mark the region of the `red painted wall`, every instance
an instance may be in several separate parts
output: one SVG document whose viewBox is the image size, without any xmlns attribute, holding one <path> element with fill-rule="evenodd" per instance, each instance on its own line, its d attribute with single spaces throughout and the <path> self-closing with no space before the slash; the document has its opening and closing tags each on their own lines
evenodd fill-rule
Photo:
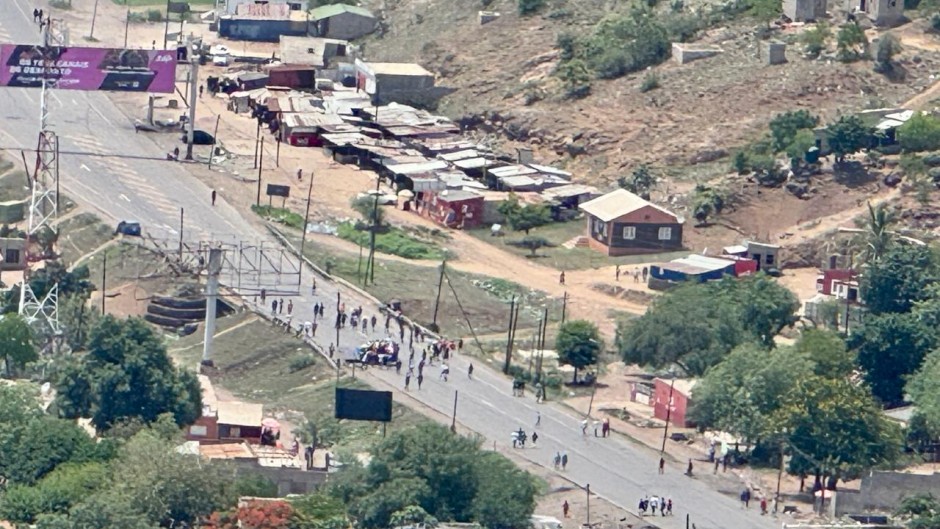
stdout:
<svg viewBox="0 0 940 529">
<path fill-rule="evenodd" d="M 686 415 L 689 402 L 689 397 L 678 390 L 673 390 L 672 401 L 671 407 L 669 404 L 670 382 L 659 379 L 654 380 L 654 416 L 659 419 L 665 421 L 667 416 L 667 408 L 672 407 L 671 412 L 669 412 L 669 423 L 675 426 L 686 428 L 694 425 L 686 420 Z"/>
</svg>

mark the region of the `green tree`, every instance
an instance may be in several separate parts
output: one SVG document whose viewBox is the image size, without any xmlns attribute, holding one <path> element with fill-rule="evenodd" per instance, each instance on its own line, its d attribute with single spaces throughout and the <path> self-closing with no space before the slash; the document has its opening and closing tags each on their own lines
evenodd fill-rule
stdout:
<svg viewBox="0 0 940 529">
<path fill-rule="evenodd" d="M 811 376 L 802 378 L 792 385 L 789 395 L 783 399 L 785 403 L 774 415 L 772 421 L 777 431 L 786 429 L 789 445 L 792 449 L 791 469 L 823 469 L 826 474 L 842 479 L 857 478 L 863 470 L 895 461 L 900 454 L 900 429 L 884 417 L 866 387 L 844 378 L 832 379 Z"/>
<path fill-rule="evenodd" d="M 558 71 L 558 76 L 561 80 L 564 91 L 564 96 L 569 99 L 580 99 L 589 95 L 591 91 L 591 74 L 586 64 L 581 59 L 573 59 L 559 64 Z"/>
<path fill-rule="evenodd" d="M 46 262 L 44 267 L 31 272 L 29 283 L 37 298 L 41 299 L 49 293 L 54 285 L 58 285 L 58 294 L 61 298 L 76 295 L 88 297 L 95 286 L 89 280 L 89 271 L 87 265 L 79 265 L 70 272 L 65 264 L 58 260 Z M 4 309 L 4 313 L 16 312 L 20 295 L 18 285 L 7 292 L 6 301 Z"/>
<path fill-rule="evenodd" d="M 788 111 L 777 115 L 770 121 L 769 126 L 771 137 L 771 146 L 774 152 L 784 152 L 793 144 L 799 132 L 805 130 L 810 130 L 816 127 L 820 120 L 805 109 L 793 111 Z"/>
<path fill-rule="evenodd" d="M 850 377 L 856 366 L 856 353 L 848 349 L 844 340 L 836 332 L 814 329 L 808 329 L 803 331 L 800 337 L 794 345 L 795 350 L 797 354 L 806 356 L 813 363 L 813 371 L 815 375 L 827 378 L 837 378 Z"/>
<path fill-rule="evenodd" d="M 844 162 L 846 155 L 854 153 L 869 146 L 872 138 L 872 129 L 868 127 L 856 116 L 842 116 L 834 123 L 828 125 L 828 144 L 838 163 Z"/>
<path fill-rule="evenodd" d="M 897 313 L 906 313 L 911 311 L 917 303 L 929 299 L 929 287 L 937 277 L 937 264 L 935 256 L 929 248 L 920 246 L 895 244 L 887 247 L 877 258 L 868 262 L 867 269 L 861 280 L 862 297 L 865 301 L 868 309 L 872 314 Z"/>
<path fill-rule="evenodd" d="M 95 326 L 100 318 L 100 312 L 88 307 L 87 298 L 79 295 L 72 295 L 60 299 L 57 314 L 66 340 L 73 351 L 83 351 L 86 347 L 90 330 Z"/>
<path fill-rule="evenodd" d="M 902 500 L 896 514 L 906 521 L 905 526 L 909 529 L 936 529 L 940 528 L 940 503 L 931 493 L 926 493 L 907 497 Z"/>
<path fill-rule="evenodd" d="M 427 527 L 433 528 L 438 525 L 437 519 L 430 515 L 420 506 L 413 505 L 407 507 L 392 514 L 390 518 L 391 527 L 414 526 L 421 524 Z"/>
<path fill-rule="evenodd" d="M 812 375 L 813 366 L 807 355 L 797 352 L 794 348 L 784 347 L 768 351 L 762 346 L 755 344 L 745 344 L 736 348 L 721 362 L 708 370 L 693 390 L 693 404 L 689 412 L 699 426 L 728 432 L 740 437 L 747 443 L 755 442 L 773 429 L 769 419 L 781 406 L 793 385 L 803 378 Z"/>
<path fill-rule="evenodd" d="M 177 369 L 172 363 L 163 344 L 148 324 L 138 317 L 121 320 L 107 315 L 95 326 L 90 335 L 88 354 L 78 362 L 76 369 L 66 371 L 57 382 L 57 405 L 69 418 L 90 414 L 97 429 L 106 430 L 120 420 L 135 417 L 146 423 L 154 422 L 162 413 L 171 412 L 179 425 L 189 424 L 202 414 L 201 389 L 193 372 Z M 86 388 L 91 388 L 92 399 L 82 395 Z"/>
<path fill-rule="evenodd" d="M 903 392 L 905 379 L 920 367 L 927 352 L 935 347 L 937 341 L 935 331 L 911 314 L 886 313 L 867 317 L 863 325 L 852 337 L 852 344 L 858 346 L 858 362 L 864 373 L 874 395 L 886 405 L 903 401 Z"/>
<path fill-rule="evenodd" d="M 699 221 L 700 225 L 705 225 L 709 217 L 714 214 L 720 214 L 724 209 L 726 200 L 723 192 L 710 186 L 702 184 L 697 184 L 692 193 L 692 202 L 693 216 Z"/>
<path fill-rule="evenodd" d="M 794 312 L 800 305 L 793 294 L 763 274 L 751 277 L 680 286 L 657 298 L 643 316 L 618 324 L 616 344 L 625 361 L 660 368 L 675 364 L 692 376 L 702 375 L 710 367 L 718 363 L 735 347 L 746 342 L 759 342 L 768 347 L 772 346 L 774 336 L 795 320 Z"/>
<path fill-rule="evenodd" d="M 291 500 L 293 510 L 292 529 L 344 529 L 350 526 L 346 511 L 346 507 L 340 500 L 321 491 L 314 494 L 298 497 Z"/>
<path fill-rule="evenodd" d="M 804 47 L 804 51 L 809 57 L 814 59 L 819 57 L 826 48 L 829 40 L 832 34 L 830 27 L 826 22 L 818 22 L 816 25 L 803 31 L 799 38 Z"/>
<path fill-rule="evenodd" d="M 385 225 L 385 212 L 377 203 L 376 197 L 367 195 L 353 198 L 350 203 L 351 207 L 361 216 L 364 223 L 371 227 L 374 219 L 376 227 Z"/>
<path fill-rule="evenodd" d="M 520 208 L 517 215 L 512 219 L 511 224 L 512 228 L 517 231 L 523 231 L 527 236 L 531 229 L 539 227 L 548 224 L 552 222 L 551 209 L 546 205 L 541 204 L 537 205 L 527 205 Z"/>
<path fill-rule="evenodd" d="M 0 498 L 0 517 L 11 522 L 25 524 L 34 524 L 41 515 L 57 513 L 66 514 L 71 507 L 77 504 L 106 484 L 109 478 L 105 464 L 97 462 L 79 464 L 69 463 L 60 465 L 34 485 L 13 485 Z"/>
<path fill-rule="evenodd" d="M 539 249 L 551 246 L 551 243 L 543 237 L 533 236 L 527 236 L 521 240 L 510 243 L 516 246 L 527 249 L 531 252 L 530 257 L 535 257 Z"/>
<path fill-rule="evenodd" d="M 70 510 L 68 523 L 72 529 L 90 529 L 110 527 L 126 529 L 157 529 L 159 525 L 150 521 L 145 514 L 141 512 L 133 505 L 132 498 L 129 494 L 117 492 L 112 489 L 108 491 L 93 494 Z"/>
<path fill-rule="evenodd" d="M 840 28 L 837 34 L 837 55 L 840 61 L 847 62 L 851 62 L 867 56 L 869 43 L 864 32 L 857 23 L 852 22 L 844 25 Z"/>
<path fill-rule="evenodd" d="M 28 323 L 21 316 L 14 314 L 0 315 L 0 356 L 4 361 L 6 377 L 10 377 L 14 366 L 21 368 L 26 364 L 37 360 L 38 356 L 33 341 L 33 332 Z"/>
<path fill-rule="evenodd" d="M 597 327 L 591 322 L 584 320 L 574 320 L 563 323 L 559 328 L 556 339 L 556 348 L 559 364 L 568 365 L 574 367 L 574 375 L 573 382 L 577 382 L 578 371 L 596 363 L 599 356 L 603 349 L 603 342 Z"/>
<path fill-rule="evenodd" d="M 535 500 L 537 492 L 533 479 L 507 459 L 495 453 L 489 452 L 481 455 L 475 468 L 476 480 L 481 484 L 473 501 L 474 520 L 489 529 L 523 529 L 530 526 L 530 517 L 535 508 Z"/>
<path fill-rule="evenodd" d="M 635 194 L 646 200 L 650 200 L 650 192 L 657 182 L 657 178 L 653 175 L 649 168 L 646 164 L 641 164 L 634 170 L 629 178 L 624 176 L 618 177 L 618 185 L 622 188 Z"/>
<path fill-rule="evenodd" d="M 897 129 L 897 139 L 903 151 L 910 153 L 940 149 L 940 119 L 930 115 L 916 112 L 911 118 Z"/>
<path fill-rule="evenodd" d="M 923 418 L 926 430 L 932 438 L 940 437 L 940 350 L 935 349 L 926 355 L 922 364 L 916 372 L 910 376 L 905 386 L 905 392 L 910 396 L 911 400 L 916 406 L 916 413 Z"/>
<path fill-rule="evenodd" d="M 887 33 L 879 37 L 875 52 L 875 59 L 874 70 L 879 73 L 891 73 L 894 69 L 894 64 L 893 60 L 895 55 L 903 50 L 899 40 L 893 34 Z"/>
<path fill-rule="evenodd" d="M 805 158 L 808 151 L 816 145 L 816 135 L 810 130 L 799 130 L 790 145 L 786 148 L 786 152 L 791 161 L 792 167 L 799 167 Z"/>
<path fill-rule="evenodd" d="M 873 207 L 869 201 L 868 206 L 868 211 L 866 241 L 865 260 L 868 262 L 877 261 L 887 250 L 892 243 L 894 234 L 889 230 L 896 221 L 894 214 L 883 203 Z"/>
<path fill-rule="evenodd" d="M 83 462 L 98 459 L 97 446 L 82 428 L 70 421 L 44 416 L 30 421 L 25 424 L 12 427 L 11 434 L 0 441 L 0 469 L 3 475 L 13 483 L 32 484 L 61 464 L 67 462 Z"/>
<path fill-rule="evenodd" d="M 781 4 L 772 0 L 749 0 L 748 3 L 749 8 L 748 12 L 762 24 L 768 27 L 772 21 L 780 17 L 781 11 Z"/>
<path fill-rule="evenodd" d="M 928 173 L 929 169 L 922 156 L 913 155 L 907 151 L 900 156 L 899 165 L 911 188 L 915 191 L 917 200 L 921 205 L 925 206 L 929 204 L 931 188 L 934 186 L 932 179 L 928 178 Z"/>
</svg>

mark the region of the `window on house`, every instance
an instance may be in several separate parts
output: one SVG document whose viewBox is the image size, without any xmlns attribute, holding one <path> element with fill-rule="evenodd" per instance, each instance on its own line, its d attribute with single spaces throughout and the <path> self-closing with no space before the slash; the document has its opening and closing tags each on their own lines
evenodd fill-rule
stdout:
<svg viewBox="0 0 940 529">
<path fill-rule="evenodd" d="M 658 233 L 658 240 L 671 240 L 672 236 L 672 227 L 660 227 Z"/>
<path fill-rule="evenodd" d="M 607 223 L 603 223 L 602 228 L 602 235 L 603 237 L 607 237 L 608 235 L 608 227 Z"/>
<path fill-rule="evenodd" d="M 19 263 L 20 259 L 20 250 L 16 249 L 7 249 L 5 253 L 5 263 Z"/>
<path fill-rule="evenodd" d="M 766 264 L 769 265 L 773 265 L 774 263 L 774 255 L 772 254 L 768 254 L 765 256 Z"/>
<path fill-rule="evenodd" d="M 206 436 L 208 432 L 207 430 L 207 426 L 203 425 L 191 425 L 189 431 L 190 435 L 195 436 Z"/>
<path fill-rule="evenodd" d="M 229 432 L 229 436 L 234 438 L 238 438 L 242 436 L 241 435 L 240 427 L 231 427 Z"/>
<path fill-rule="evenodd" d="M 632 226 L 627 226 L 623 228 L 623 239 L 627 240 L 631 240 L 635 239 L 636 235 L 636 227 Z"/>
</svg>

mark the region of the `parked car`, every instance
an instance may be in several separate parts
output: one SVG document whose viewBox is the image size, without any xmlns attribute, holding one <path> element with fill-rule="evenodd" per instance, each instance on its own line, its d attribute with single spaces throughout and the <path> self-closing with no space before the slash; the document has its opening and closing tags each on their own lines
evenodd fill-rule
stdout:
<svg viewBox="0 0 940 529">
<path fill-rule="evenodd" d="M 366 192 L 362 192 L 357 195 L 358 199 L 369 198 L 373 200 L 378 196 L 378 205 L 397 205 L 397 196 L 393 194 L 388 194 L 380 190 L 378 191 L 374 190 L 370 190 Z"/>
<path fill-rule="evenodd" d="M 193 145 L 215 145 L 215 139 L 212 135 L 205 131 L 199 130 L 195 130 L 193 134 Z M 185 144 L 188 142 L 188 134 L 184 133 L 181 137 L 181 142 Z"/>
<path fill-rule="evenodd" d="M 141 236 L 141 226 L 139 222 L 135 221 L 120 221 L 116 227 L 115 234 L 121 234 L 131 236 Z"/>
</svg>

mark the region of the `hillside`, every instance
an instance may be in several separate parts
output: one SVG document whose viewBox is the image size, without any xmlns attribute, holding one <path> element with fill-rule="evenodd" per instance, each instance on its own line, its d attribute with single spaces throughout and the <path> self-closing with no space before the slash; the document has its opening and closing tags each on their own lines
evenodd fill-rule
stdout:
<svg viewBox="0 0 940 529">
<path fill-rule="evenodd" d="M 501 13 L 500 19 L 481 26 L 478 21 L 481 1 L 399 0 L 365 3 L 383 17 L 382 31 L 368 40 L 365 53 L 373 59 L 418 61 L 439 75 L 439 84 L 457 89 L 439 103 L 438 110 L 484 133 L 497 133 L 506 148 L 523 143 L 535 149 L 540 159 L 567 167 L 583 180 L 606 185 L 644 161 L 660 168 L 678 180 L 703 180 L 725 173 L 729 161 L 708 163 L 759 137 L 772 115 L 787 110 L 805 108 L 826 120 L 851 111 L 901 104 L 930 85 L 938 56 L 932 45 L 905 48 L 897 57 L 904 73 L 903 81 L 894 83 L 873 71 L 871 62 L 840 63 L 825 52 L 820 60 L 802 59 L 797 35 L 803 28 L 774 29 L 770 38 L 788 42 L 787 63 L 770 67 L 759 53 L 755 20 L 740 14 L 697 33 L 693 44 L 717 45 L 723 53 L 681 66 L 671 59 L 652 69 L 660 87 L 642 94 L 639 87 L 648 73 L 641 71 L 611 80 L 593 80 L 590 96 L 577 100 L 565 99 L 554 71 L 560 56 L 555 42 L 560 34 L 588 35 L 602 17 L 626 13 L 628 2 L 593 0 L 556 0 L 531 16 L 519 16 L 515 0 L 493 0 L 487 8 Z M 696 17 L 707 11 L 703 5 L 680 7 L 685 16 Z M 877 30 L 868 30 L 869 40 L 878 38 Z"/>
</svg>

